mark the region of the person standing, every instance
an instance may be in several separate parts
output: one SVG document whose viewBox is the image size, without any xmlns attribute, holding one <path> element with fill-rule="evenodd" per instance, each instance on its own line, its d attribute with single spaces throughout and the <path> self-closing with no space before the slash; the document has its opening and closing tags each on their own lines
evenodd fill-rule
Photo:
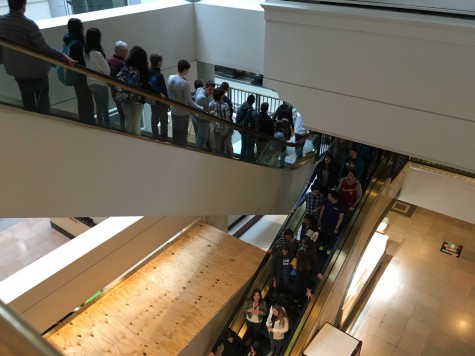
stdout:
<svg viewBox="0 0 475 356">
<path fill-rule="evenodd" d="M 116 77 L 116 78 L 129 84 L 134 85 L 139 88 L 150 89 L 148 73 L 148 59 L 146 51 L 142 48 L 138 46 L 134 46 L 130 51 L 130 53 L 124 65 Z M 122 106 L 125 117 L 125 131 L 128 133 L 140 136 L 141 132 L 142 115 L 145 99 L 143 96 L 133 93 L 128 93 L 126 100 L 122 101 Z"/>
<path fill-rule="evenodd" d="M 195 120 L 197 128 L 196 143 L 196 148 L 200 150 L 205 150 L 209 146 L 210 130 L 210 121 L 203 119 L 196 115 Z M 210 103 L 215 87 L 215 83 L 209 79 L 205 84 L 204 88 L 202 87 L 197 88 L 195 98 L 195 103 L 203 107 L 203 111 L 209 113 L 209 107 Z"/>
<path fill-rule="evenodd" d="M 320 251 L 327 249 L 327 254 L 329 254 L 338 235 L 344 216 L 344 208 L 339 201 L 339 195 L 337 191 L 331 190 L 328 194 L 327 200 L 325 200 L 320 212 L 318 223 L 321 232 L 321 236 L 318 240 L 320 247 L 319 246 Z"/>
<path fill-rule="evenodd" d="M 229 98 L 227 94 L 228 94 L 229 90 L 229 83 L 227 82 L 222 82 L 221 86 L 220 86 L 223 90 L 225 94 L 223 98 L 223 101 L 228 104 L 229 108 L 231 121 L 233 121 L 233 117 L 234 109 L 232 101 Z"/>
<path fill-rule="evenodd" d="M 189 84 L 185 77 L 191 67 L 190 63 L 184 59 L 180 59 L 177 66 L 178 72 L 174 75 L 170 75 L 167 82 L 168 88 L 169 98 L 173 100 L 199 110 L 204 109 L 192 101 Z M 175 106 L 171 106 L 172 125 L 173 137 L 173 143 L 178 145 L 187 146 L 188 142 L 187 140 L 189 123 L 189 113 L 186 109 L 182 109 Z"/>
<path fill-rule="evenodd" d="M 233 129 L 223 124 L 217 122 L 213 122 L 214 148 L 216 153 L 220 154 L 224 154 L 228 157 L 232 159 L 233 155 L 232 137 Z M 220 88 L 216 88 L 213 93 L 213 97 L 214 101 L 210 105 L 210 114 L 220 118 L 227 121 L 231 122 L 230 115 L 229 107 L 223 100 L 224 95 L 224 91 Z"/>
<path fill-rule="evenodd" d="M 274 123 L 272 119 L 268 114 L 269 105 L 266 101 L 260 105 L 260 111 L 257 117 L 257 123 L 258 131 L 262 134 L 269 135 L 271 138 L 274 134 Z M 265 147 L 269 140 L 263 137 L 259 137 L 257 143 L 257 160 L 260 161 L 260 157 Z"/>
<path fill-rule="evenodd" d="M 364 171 L 364 163 L 362 159 L 358 155 L 358 148 L 353 145 L 348 154 L 344 159 L 341 164 L 339 172 L 339 178 L 347 177 L 346 176 L 349 170 L 354 170 L 354 175 L 359 181 L 363 175 Z"/>
<path fill-rule="evenodd" d="M 308 192 L 300 198 L 290 212 L 290 213 L 294 213 L 298 207 L 302 205 L 305 201 L 306 205 L 306 210 L 305 214 L 308 215 L 308 214 L 312 215 L 317 219 L 319 215 L 323 202 L 323 197 L 320 191 L 320 187 L 316 184 L 313 184 L 310 189 L 310 192 Z"/>
<path fill-rule="evenodd" d="M 88 85 L 86 76 L 75 72 L 76 78 L 74 85 L 74 89 L 77 97 L 78 113 L 80 121 L 89 124 L 95 124 L 94 113 L 94 108 L 93 97 Z M 68 31 L 63 37 L 63 41 L 66 46 L 70 46 L 69 53 L 70 57 L 79 63 L 80 65 L 85 66 L 84 53 L 85 42 L 83 25 L 81 20 L 76 18 L 70 18 L 67 25 Z"/>
<path fill-rule="evenodd" d="M 290 275 L 292 268 L 290 263 L 294 257 L 293 253 L 291 252 L 288 244 L 284 244 L 280 249 L 272 254 L 272 261 L 271 259 L 272 267 L 272 275 L 275 280 L 276 287 L 276 291 L 282 298 L 285 302 L 286 296 L 285 294 L 288 289 L 289 285 Z"/>
<path fill-rule="evenodd" d="M 263 299 L 260 289 L 257 288 L 252 291 L 251 296 L 247 300 L 244 305 L 244 312 L 246 319 L 247 332 L 247 336 L 252 338 L 253 341 L 256 341 L 258 337 L 262 321 L 267 314 L 267 307 L 266 303 Z"/>
<path fill-rule="evenodd" d="M 333 157 L 330 153 L 326 153 L 323 160 L 322 160 L 317 164 L 316 169 L 317 177 L 313 184 L 318 184 L 321 188 L 323 194 L 327 194 L 328 190 L 333 189 L 337 185 L 338 181 L 338 166 L 334 163 Z"/>
<path fill-rule="evenodd" d="M 346 177 L 340 179 L 339 186 L 338 184 L 337 191 L 340 196 L 340 200 L 346 211 L 353 212 L 361 199 L 362 195 L 362 187 L 359 181 L 355 176 L 354 170 L 348 169 Z"/>
<path fill-rule="evenodd" d="M 86 66 L 90 69 L 106 75 L 110 75 L 110 68 L 105 58 L 106 56 L 101 45 L 101 33 L 99 29 L 95 28 L 91 28 L 87 30 L 86 37 L 86 44 L 84 49 Z M 109 106 L 109 91 L 106 83 L 100 80 L 98 80 L 92 77 L 88 77 L 87 79 L 89 87 L 93 95 L 96 107 L 96 115 L 99 126 L 110 129 Z"/>
<path fill-rule="evenodd" d="M 286 312 L 282 306 L 278 304 L 274 304 L 271 309 L 271 313 L 270 320 L 268 317 L 267 328 L 270 335 L 270 351 L 268 355 L 280 355 L 283 349 L 284 344 L 285 334 L 289 329 L 289 320 L 287 316 Z"/>
<path fill-rule="evenodd" d="M 222 334 L 214 346 L 208 356 L 212 356 L 216 355 L 218 349 L 221 344 L 223 345 L 223 349 L 221 355 L 224 356 L 233 356 L 242 355 L 244 347 L 241 339 L 233 330 L 229 328 Z"/>
<path fill-rule="evenodd" d="M 106 59 L 107 62 L 110 68 L 110 73 L 111 77 L 116 77 L 123 65 L 128 55 L 128 46 L 126 42 L 120 41 L 116 41 L 114 47 L 114 54 L 110 57 Z M 125 117 L 123 112 L 121 103 L 115 100 L 114 101 L 119 115 L 121 131 L 125 131 Z M 115 96 L 115 87 L 111 85 L 111 94 L 114 99 Z"/>
<path fill-rule="evenodd" d="M 252 94 L 250 94 L 245 102 L 240 107 L 237 112 L 236 119 L 236 123 L 248 129 L 256 130 L 256 113 L 252 105 L 255 103 L 255 96 Z M 256 142 L 255 136 L 249 133 L 245 132 L 241 132 L 241 148 L 240 159 L 247 161 L 255 161 L 255 156 L 254 149 Z"/>
<path fill-rule="evenodd" d="M 23 107 L 27 110 L 49 115 L 50 111 L 49 86 L 48 73 L 51 68 L 51 64 L 47 62 L 37 59 L 8 48 L 4 48 L 0 47 L 6 72 L 10 75 L 14 77 L 17 83 L 22 97 Z M 8 0 L 10 12 L 4 16 L 0 16 L 0 34 L 4 38 L 51 56 L 61 60 L 67 61 L 69 65 L 73 66 L 76 62 L 66 55 L 48 45 L 35 22 L 26 17 L 24 14 L 26 10 L 26 0 Z"/>
<path fill-rule="evenodd" d="M 301 140 L 308 134 L 308 130 L 304 127 L 302 118 L 300 114 L 296 109 L 295 112 L 294 121 L 295 143 L 296 143 Z M 303 150 L 305 143 L 304 141 L 303 143 L 295 147 L 296 159 L 302 158 L 303 154 Z"/>
<path fill-rule="evenodd" d="M 151 105 L 151 119 L 152 133 L 154 138 L 164 141 L 168 141 L 168 115 L 169 105 L 162 103 L 158 101 L 154 101 Z M 151 88 L 162 98 L 168 98 L 168 93 L 164 77 L 160 70 L 163 63 L 163 57 L 160 55 L 155 53 L 150 55 L 150 62 L 149 79 Z M 159 134 L 158 125 L 160 122 L 160 136 Z"/>
</svg>

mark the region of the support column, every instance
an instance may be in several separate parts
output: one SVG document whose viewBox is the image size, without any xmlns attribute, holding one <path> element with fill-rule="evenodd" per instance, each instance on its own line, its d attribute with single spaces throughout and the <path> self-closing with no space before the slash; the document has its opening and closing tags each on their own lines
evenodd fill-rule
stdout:
<svg viewBox="0 0 475 356">
<path fill-rule="evenodd" d="M 214 65 L 208 63 L 202 62 L 197 61 L 197 77 L 203 80 L 205 84 L 207 80 L 214 80 L 215 76 L 215 70 Z"/>
</svg>

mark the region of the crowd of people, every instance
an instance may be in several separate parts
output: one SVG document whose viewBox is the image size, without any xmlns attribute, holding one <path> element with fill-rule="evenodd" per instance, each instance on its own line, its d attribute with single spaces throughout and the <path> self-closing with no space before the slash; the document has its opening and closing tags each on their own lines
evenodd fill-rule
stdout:
<svg viewBox="0 0 475 356">
<path fill-rule="evenodd" d="M 299 198 L 289 213 L 293 214 L 301 205 L 305 204 L 304 218 L 299 232 L 291 229 L 285 229 L 282 235 L 278 238 L 267 252 L 271 255 L 271 274 L 274 283 L 264 299 L 259 289 L 254 289 L 242 308 L 245 316 L 246 332 L 243 340 L 236 335 L 233 340 L 237 340 L 241 351 L 235 355 L 247 355 L 250 345 L 257 341 L 257 350 L 261 350 L 262 346 L 269 351 L 268 355 L 279 355 L 282 350 L 287 332 L 291 326 L 288 311 L 296 317 L 306 301 L 312 298 L 315 287 L 323 277 L 325 266 L 343 228 L 348 222 L 362 197 L 362 186 L 371 176 L 380 152 L 376 148 L 341 139 L 335 138 L 317 165 L 315 179 L 308 192 Z M 224 344 L 224 350 L 230 350 L 229 345 Z M 213 353 L 222 342 L 221 340 L 215 346 Z"/>
<path fill-rule="evenodd" d="M 48 45 L 37 25 L 25 16 L 26 0 L 8 0 L 10 13 L 0 17 L 0 29 L 4 37 L 65 62 L 70 66 L 81 65 L 103 75 L 112 77 L 130 85 L 151 91 L 162 98 L 168 98 L 184 106 L 170 105 L 125 90 L 99 79 L 70 71 L 74 76 L 72 85 L 77 98 L 78 118 L 82 122 L 110 129 L 109 102 L 111 96 L 117 109 L 121 130 L 134 135 L 141 135 L 143 106 L 147 102 L 151 107 L 151 124 L 153 139 L 169 141 L 168 124 L 170 112 L 172 127 L 171 140 L 174 144 L 188 146 L 188 130 L 190 123 L 190 113 L 185 106 L 206 112 L 226 121 L 236 123 L 251 131 L 239 131 L 241 138 L 240 159 L 285 167 L 286 146 L 268 138 L 272 137 L 284 141 L 289 141 L 293 135 L 297 142 L 308 133 L 298 112 L 285 102 L 271 115 L 268 102 L 261 103 L 259 108 L 254 108 L 256 98 L 251 93 L 235 112 L 232 101 L 228 98 L 229 84 L 224 81 L 219 88 L 211 81 L 195 80 L 193 94 L 186 76 L 192 65 L 186 60 L 179 60 L 176 73 L 165 79 L 161 71 L 163 56 L 156 53 L 149 54 L 140 46 L 129 48 L 128 44 L 120 40 L 115 42 L 113 55 L 107 56 L 103 48 L 101 31 L 97 28 L 84 29 L 82 21 L 77 18 L 70 18 L 67 24 L 67 32 L 63 38 L 64 45 L 62 53 Z M 50 115 L 49 83 L 48 74 L 51 64 L 7 48 L 1 48 L 0 63 L 4 63 L 7 73 L 13 76 L 17 82 L 21 93 L 24 109 Z M 230 157 L 234 156 L 232 137 L 234 130 L 221 122 L 212 122 L 198 115 L 191 115 L 195 134 L 196 149 L 214 152 Z M 303 146 L 295 147 L 297 158 L 301 158 Z"/>
</svg>

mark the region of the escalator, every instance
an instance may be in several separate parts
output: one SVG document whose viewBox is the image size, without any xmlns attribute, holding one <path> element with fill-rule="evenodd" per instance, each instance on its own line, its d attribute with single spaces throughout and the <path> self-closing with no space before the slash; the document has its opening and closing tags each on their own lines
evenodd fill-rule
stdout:
<svg viewBox="0 0 475 356">
<path fill-rule="evenodd" d="M 11 96 L 2 98 L 1 119 L 2 164 L 4 168 L 2 183 L 6 188 L 0 194 L 2 201 L 10 202 L 1 206 L 0 217 L 71 216 L 180 215 L 267 214 L 277 214 L 286 212 L 313 169 L 314 149 L 312 143 L 316 135 L 310 133 L 297 143 L 285 142 L 215 117 L 168 99 L 162 99 L 151 93 L 77 65 L 68 69 L 167 105 L 173 105 L 210 122 L 210 126 L 221 125 L 232 133 L 234 150 L 231 158 L 216 153 L 216 146 L 212 142 L 211 152 L 195 150 L 193 130 L 191 124 L 187 146 L 179 146 L 171 142 L 154 140 L 146 130 L 137 136 L 122 132 L 112 119 L 111 127 L 100 127 L 80 122 L 76 113 L 74 89 L 67 86 L 57 87 L 55 73 L 50 72 L 52 115 L 48 116 L 22 110 L 18 91 L 11 77 L 4 85 L 11 85 Z M 240 138 L 242 133 L 251 134 L 257 141 L 264 142 L 258 162 L 247 162 L 240 159 Z M 67 66 L 61 61 L 0 38 L 0 45 L 47 61 L 58 66 Z M 285 145 L 287 154 L 284 169 L 280 168 L 279 154 Z M 296 148 L 303 148 L 303 157 L 297 159 L 295 155 Z"/>
<path fill-rule="evenodd" d="M 341 314 L 342 303 L 347 292 L 352 275 L 368 240 L 374 231 L 380 218 L 394 198 L 402 179 L 398 175 L 408 159 L 385 151 L 377 169 L 367 187 L 362 199 L 345 228 L 340 234 L 329 256 L 323 257 L 323 278 L 314 289 L 312 298 L 305 303 L 302 308 L 295 309 L 292 305 L 275 298 L 271 273 L 271 259 L 269 255 L 263 260 L 245 294 L 246 299 L 254 288 L 260 289 L 264 298 L 272 304 L 276 301 L 285 307 L 291 319 L 289 332 L 286 336 L 285 355 L 301 355 L 305 348 L 319 329 L 327 322 L 338 326 L 342 325 Z M 236 307 L 234 314 L 226 325 L 243 338 L 246 333 L 245 319 L 242 310 L 244 297 Z M 286 228 L 290 228 L 296 231 L 302 220 L 303 211 L 297 211 L 293 214 L 289 215 L 278 234 L 276 240 L 282 235 Z"/>
<path fill-rule="evenodd" d="M 79 122 L 75 113 L 59 100 L 53 111 L 57 116 L 44 116 L 14 107 L 15 97 L 5 100 L 2 109 L 2 163 L 6 168 L 1 182 L 10 189 L 2 190 L 1 197 L 7 203 L 2 205 L 0 215 L 5 216 L 99 216 L 144 215 L 148 216 L 167 215 L 279 214 L 287 212 L 314 168 L 313 135 L 308 135 L 295 144 L 277 140 L 169 100 L 158 98 L 152 94 L 78 66 L 73 70 L 154 100 L 180 107 L 211 122 L 220 124 L 236 132 L 236 136 L 243 132 L 267 141 L 259 162 L 241 161 L 237 150 L 231 159 L 214 153 L 194 150 L 192 141 L 186 146 L 177 146 L 169 142 L 157 141 L 144 134 L 136 136 L 124 133 L 114 128 L 97 127 Z M 303 332 L 290 339 L 290 348 L 304 338 L 305 325 L 311 324 L 306 313 L 313 315 L 321 300 L 319 290 L 328 285 L 324 279 L 317 289 L 313 306 L 307 305 L 300 323 L 294 328 Z M 265 292 L 269 290 L 269 259 L 264 259 L 254 279 Z M 286 159 L 284 169 L 280 168 L 279 152 L 285 144 L 288 154 L 301 145 L 304 155 L 301 159 Z M 341 250 L 339 246 L 330 257 L 325 275 L 326 279 L 334 268 Z M 65 64 L 32 51 L 31 54 L 60 66 Z M 229 323 L 239 330 L 239 317 Z M 282 227 L 291 225 L 295 228 L 299 224 L 292 219 Z M 3 39 L 0 44 L 17 48 Z M 360 223 L 357 212 L 353 220 Z"/>
</svg>

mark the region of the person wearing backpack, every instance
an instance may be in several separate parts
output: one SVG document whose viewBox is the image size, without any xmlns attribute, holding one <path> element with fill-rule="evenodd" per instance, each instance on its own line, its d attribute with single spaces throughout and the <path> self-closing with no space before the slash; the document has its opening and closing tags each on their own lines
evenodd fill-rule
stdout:
<svg viewBox="0 0 475 356">
<path fill-rule="evenodd" d="M 93 97 L 88 85 L 86 76 L 82 74 L 70 71 L 69 72 L 70 77 L 69 79 L 74 87 L 77 99 L 79 121 L 90 124 L 95 124 L 94 115 L 94 108 Z M 64 44 L 63 53 L 67 55 L 74 60 L 80 65 L 85 66 L 84 51 L 85 42 L 83 25 L 81 20 L 76 18 L 70 18 L 67 25 L 68 31 L 64 36 L 63 39 Z M 65 68 L 61 67 L 61 71 Z"/>
<path fill-rule="evenodd" d="M 154 100 L 151 104 L 151 119 L 152 133 L 154 138 L 164 141 L 168 141 L 168 117 L 169 105 Z M 161 68 L 163 61 L 163 57 L 160 55 L 155 53 L 150 55 L 150 60 L 149 79 L 151 88 L 162 98 L 167 98 L 168 94 L 165 80 L 161 72 Z M 159 134 L 158 125 L 160 122 L 160 136 Z"/>
<path fill-rule="evenodd" d="M 241 106 L 238 110 L 236 118 L 236 123 L 246 128 L 254 130 L 256 129 L 256 112 L 253 107 L 255 100 L 255 96 L 252 94 L 250 94 L 245 102 Z M 240 159 L 243 160 L 252 162 L 256 160 L 254 151 L 256 140 L 255 136 L 249 133 L 245 132 L 241 132 L 241 152 Z"/>
<path fill-rule="evenodd" d="M 116 77 L 119 80 L 123 81 L 124 83 L 148 90 L 152 90 L 149 83 L 148 62 L 147 52 L 141 46 L 134 46 L 130 51 L 128 58 L 126 60 L 124 65 Z M 115 99 L 121 102 L 125 117 L 125 124 L 126 132 L 132 134 L 140 136 L 141 134 L 141 128 L 143 108 L 145 101 L 145 97 L 141 95 L 126 91 L 116 87 L 117 90 Z"/>
<path fill-rule="evenodd" d="M 274 122 L 268 114 L 269 104 L 265 102 L 261 104 L 257 122 L 258 132 L 266 135 L 272 137 L 274 136 Z M 269 140 L 263 137 L 259 137 L 256 144 L 257 148 L 257 155 L 256 159 L 260 161 L 260 157 L 265 148 L 269 141 Z"/>
</svg>

